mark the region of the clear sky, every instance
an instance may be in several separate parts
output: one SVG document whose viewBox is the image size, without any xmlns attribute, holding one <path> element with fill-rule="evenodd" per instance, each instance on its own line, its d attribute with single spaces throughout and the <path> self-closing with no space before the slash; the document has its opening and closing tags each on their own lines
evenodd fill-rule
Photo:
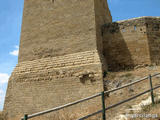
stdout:
<svg viewBox="0 0 160 120">
<path fill-rule="evenodd" d="M 18 48 L 19 44 L 21 27 L 22 19 L 23 4 L 23 0 L 1 0 L 0 5 L 0 110 L 2 110 L 6 91 L 7 83 L 9 76 L 10 76 L 13 69 L 17 63 L 18 53 Z M 143 16 L 160 16 L 160 0 L 108 0 L 110 10 L 112 15 L 113 21 L 123 20 L 126 19 Z"/>
</svg>

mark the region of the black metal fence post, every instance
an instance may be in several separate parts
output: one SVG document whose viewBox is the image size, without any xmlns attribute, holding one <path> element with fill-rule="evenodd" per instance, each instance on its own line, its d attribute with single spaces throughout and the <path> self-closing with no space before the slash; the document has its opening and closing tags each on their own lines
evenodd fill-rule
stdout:
<svg viewBox="0 0 160 120">
<path fill-rule="evenodd" d="M 26 113 L 24 116 L 24 120 L 28 120 L 28 115 Z"/>
<path fill-rule="evenodd" d="M 151 74 L 150 76 L 149 74 L 149 78 L 150 86 L 151 94 L 152 104 L 155 104 L 153 91 L 152 78 Z"/>
<path fill-rule="evenodd" d="M 106 120 L 105 107 L 105 99 L 104 90 L 101 94 L 102 100 L 102 111 L 103 109 L 102 116 L 103 120 Z"/>
</svg>

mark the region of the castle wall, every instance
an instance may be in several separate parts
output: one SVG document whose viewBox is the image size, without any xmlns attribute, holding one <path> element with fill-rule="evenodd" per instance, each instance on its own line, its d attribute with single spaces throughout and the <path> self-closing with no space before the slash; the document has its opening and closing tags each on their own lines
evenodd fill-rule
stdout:
<svg viewBox="0 0 160 120">
<path fill-rule="evenodd" d="M 50 1 L 52 0 L 25 0 L 24 7 L 22 28 L 20 45 L 19 62 L 33 60 L 42 58 L 59 56 L 73 53 L 91 50 L 97 49 L 96 42 L 96 36 L 95 34 L 96 30 L 95 25 L 94 2 L 93 0 L 81 1 L 83 0 L 70 0 L 72 1 L 64 0 L 57 0 L 53 2 Z"/>
<path fill-rule="evenodd" d="M 138 19 L 134 19 L 123 21 L 115 22 L 111 24 L 105 24 L 103 27 L 103 39 L 104 51 L 103 51 L 110 70 L 114 70 L 125 69 L 134 67 L 138 65 L 144 65 L 149 64 L 151 63 L 149 49 L 147 31 L 145 21 L 145 19 L 144 18 L 140 18 Z"/>
<path fill-rule="evenodd" d="M 100 53 L 102 53 L 103 49 L 103 45 L 102 36 L 101 26 L 105 24 L 106 23 L 110 23 L 112 22 L 112 18 L 108 7 L 107 2 L 106 0 L 94 0 L 95 2 L 95 17 L 96 15 L 95 19 L 96 21 L 96 25 L 97 31 L 96 29 L 97 42 L 98 50 L 101 51 Z"/>
<path fill-rule="evenodd" d="M 148 37 L 148 41 L 149 47 L 150 57 L 152 65 L 159 65 L 160 63 L 160 54 L 159 56 L 160 52 L 160 17 L 148 17 L 144 20 L 146 20 L 147 33 Z"/>
<path fill-rule="evenodd" d="M 104 57 L 102 53 L 104 52 L 102 52 L 103 50 L 103 44 L 102 31 L 101 27 L 106 23 L 110 23 L 112 22 L 112 18 L 108 7 L 107 0 L 94 0 L 95 2 L 95 13 L 96 29 L 97 29 L 96 32 L 97 42 L 96 40 L 97 44 L 97 48 L 99 52 L 100 55 L 101 53 L 102 60 L 102 62 L 101 60 L 103 66 L 103 70 L 107 70 L 107 65 Z"/>
<path fill-rule="evenodd" d="M 10 78 L 6 96 L 4 110 L 9 114 L 8 117 L 13 119 L 17 115 L 30 114 L 62 105 L 66 104 L 73 101 L 87 97 L 99 92 L 103 91 L 102 70 L 101 72 L 102 67 L 100 63 L 99 54 L 98 56 L 97 51 L 88 51 L 56 57 L 50 58 L 44 58 L 32 61 L 22 62 L 17 65 L 12 74 Z M 94 104 L 100 104 L 101 100 L 99 98 Z M 86 108 L 89 103 L 85 105 Z M 93 107 L 93 102 L 91 103 Z"/>
<path fill-rule="evenodd" d="M 96 44 L 102 43 L 102 40 L 96 37 L 96 32 L 100 30 L 100 26 L 95 27 L 98 24 L 102 25 L 105 22 L 97 21 L 97 17 L 102 17 L 101 13 L 105 21 L 111 21 L 111 17 L 106 2 L 104 3 L 105 0 L 88 0 L 84 1 L 80 0 L 72 0 L 68 2 L 68 0 L 57 0 L 53 2 L 50 0 L 25 0 L 23 16 L 23 20 L 21 37 L 20 46 L 19 58 L 19 62 L 33 60 L 42 58 L 59 56 L 79 52 L 93 50 L 98 49 Z M 104 5 L 102 10 L 98 8 Z"/>
<path fill-rule="evenodd" d="M 22 28 L 20 45 L 19 54 L 18 64 L 14 70 L 9 80 L 7 92 L 5 100 L 4 111 L 8 113 L 8 118 L 13 118 L 18 115 L 21 115 L 25 113 L 29 114 L 37 112 L 62 105 L 97 93 L 103 91 L 104 88 L 102 75 L 103 71 L 102 63 L 104 59 L 102 53 L 102 37 L 100 36 L 101 30 L 101 25 L 105 22 L 110 22 L 111 18 L 107 4 L 104 0 L 69 0 L 25 0 L 24 4 L 24 8 Z M 100 12 L 105 12 L 106 14 L 101 15 Z M 102 102 L 99 100 L 94 103 L 94 106 L 98 101 Z M 88 104 L 84 105 L 87 109 Z M 103 6 L 104 4 L 103 8 L 98 8 Z"/>
</svg>

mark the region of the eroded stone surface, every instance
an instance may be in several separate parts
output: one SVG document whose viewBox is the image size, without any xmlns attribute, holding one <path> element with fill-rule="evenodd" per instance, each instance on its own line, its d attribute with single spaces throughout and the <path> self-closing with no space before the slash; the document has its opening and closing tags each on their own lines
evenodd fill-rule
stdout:
<svg viewBox="0 0 160 120">
<path fill-rule="evenodd" d="M 136 18 L 128 20 L 120 21 L 109 24 L 107 24 L 103 25 L 103 45 L 104 49 L 103 51 L 110 70 L 115 70 L 121 68 L 119 69 L 131 68 L 139 66 L 154 65 L 158 65 L 160 60 L 160 57 L 158 53 L 160 52 L 160 46 L 159 42 L 160 36 L 159 37 L 160 31 L 160 18 L 158 17 L 139 17 L 141 18 Z"/>
<path fill-rule="evenodd" d="M 23 19 L 21 37 L 19 55 L 18 63 L 13 72 L 9 80 L 4 109 L 8 114 L 9 119 L 11 119 L 18 115 L 30 114 L 55 107 L 87 97 L 97 93 L 103 91 L 103 82 L 102 75 L 105 64 L 102 52 L 103 49 L 101 31 L 101 26 L 104 24 L 112 21 L 106 0 L 36 0 L 25 0 L 24 5 Z M 100 104 L 101 100 L 99 98 L 95 100 L 94 104 Z M 83 107 L 88 107 L 92 103 L 86 102 Z M 77 108 L 80 109 L 81 105 Z"/>
</svg>

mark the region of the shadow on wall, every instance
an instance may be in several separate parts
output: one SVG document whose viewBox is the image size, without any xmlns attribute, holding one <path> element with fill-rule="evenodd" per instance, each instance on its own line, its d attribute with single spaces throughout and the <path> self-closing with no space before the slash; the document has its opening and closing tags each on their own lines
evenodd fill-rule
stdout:
<svg viewBox="0 0 160 120">
<path fill-rule="evenodd" d="M 102 27 L 103 34 L 102 32 L 103 38 L 103 53 L 107 62 L 108 66 L 108 70 L 111 71 L 116 71 L 133 69 L 134 67 L 134 63 L 131 56 L 130 52 L 125 41 L 123 37 L 122 32 L 125 32 L 125 29 L 119 27 L 118 23 L 113 23 L 115 24 L 107 24 Z"/>
<path fill-rule="evenodd" d="M 160 63 L 160 20 L 149 18 L 147 19 L 146 17 L 146 24 L 147 32 L 148 42 L 149 48 L 150 60 L 152 65 L 159 65 Z"/>
</svg>

